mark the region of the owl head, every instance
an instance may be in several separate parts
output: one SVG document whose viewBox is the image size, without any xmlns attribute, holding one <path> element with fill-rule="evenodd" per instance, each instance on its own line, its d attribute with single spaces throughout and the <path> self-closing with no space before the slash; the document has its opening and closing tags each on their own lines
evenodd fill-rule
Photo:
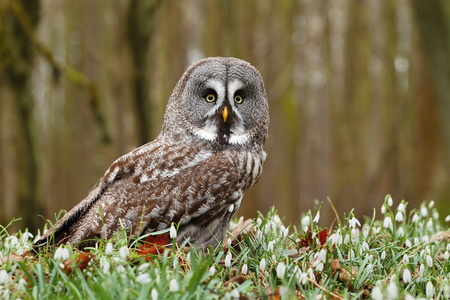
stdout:
<svg viewBox="0 0 450 300">
<path fill-rule="evenodd" d="M 169 100 L 164 118 L 161 135 L 182 141 L 186 135 L 192 136 L 196 139 L 212 145 L 216 148 L 237 147 L 248 145 L 263 145 L 268 131 L 269 118 L 267 98 L 262 77 L 258 71 L 246 61 L 234 58 L 213 57 L 198 61 L 189 67 L 177 84 Z"/>
</svg>

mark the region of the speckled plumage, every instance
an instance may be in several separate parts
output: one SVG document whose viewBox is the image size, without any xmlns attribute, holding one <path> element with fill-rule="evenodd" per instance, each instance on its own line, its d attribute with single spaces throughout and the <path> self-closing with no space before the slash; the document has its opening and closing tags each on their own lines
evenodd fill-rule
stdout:
<svg viewBox="0 0 450 300">
<path fill-rule="evenodd" d="M 85 240 L 100 238 L 107 239 L 124 228 L 131 237 L 168 228 L 172 222 L 182 221 L 178 231 L 177 242 L 183 242 L 187 237 L 192 244 L 199 247 L 218 244 L 223 240 L 231 217 L 238 208 L 244 194 L 259 178 L 266 155 L 263 149 L 269 125 L 268 104 L 262 78 L 257 70 L 245 61 L 233 58 L 216 58 L 203 59 L 189 67 L 177 84 L 168 102 L 161 132 L 155 140 L 136 149 L 116 160 L 87 197 L 65 215 L 53 228 L 46 232 L 37 244 L 46 244 L 54 232 L 52 243 L 67 242 L 74 245 L 85 246 L 91 244 Z M 206 102 L 207 95 L 215 95 L 215 101 Z"/>
</svg>

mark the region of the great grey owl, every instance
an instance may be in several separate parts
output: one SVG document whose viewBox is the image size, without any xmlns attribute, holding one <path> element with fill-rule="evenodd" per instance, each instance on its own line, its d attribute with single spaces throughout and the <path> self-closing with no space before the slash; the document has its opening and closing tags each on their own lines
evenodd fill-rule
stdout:
<svg viewBox="0 0 450 300">
<path fill-rule="evenodd" d="M 108 239 L 123 229 L 132 237 L 168 228 L 173 223 L 180 223 L 176 242 L 180 243 L 189 238 L 190 243 L 198 247 L 215 246 L 224 239 L 231 217 L 239 207 L 244 193 L 259 179 L 266 156 L 263 148 L 268 132 L 269 118 L 268 103 L 262 77 L 254 67 L 241 59 L 214 57 L 201 60 L 189 67 L 176 85 L 167 105 L 161 131 L 156 139 L 118 158 L 109 168 L 89 195 L 71 210 L 43 235 L 37 245 L 68 242 L 73 245 L 83 247 L 91 245 L 96 238 Z"/>
</svg>

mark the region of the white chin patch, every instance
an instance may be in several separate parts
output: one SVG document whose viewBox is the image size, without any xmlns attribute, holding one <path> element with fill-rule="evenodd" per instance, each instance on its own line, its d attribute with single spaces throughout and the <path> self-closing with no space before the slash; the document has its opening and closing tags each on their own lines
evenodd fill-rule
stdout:
<svg viewBox="0 0 450 300">
<path fill-rule="evenodd" d="M 241 145 L 247 143 L 249 139 L 249 137 L 245 134 L 238 135 L 232 134 L 231 134 L 228 142 L 231 144 L 237 145 Z"/>
</svg>

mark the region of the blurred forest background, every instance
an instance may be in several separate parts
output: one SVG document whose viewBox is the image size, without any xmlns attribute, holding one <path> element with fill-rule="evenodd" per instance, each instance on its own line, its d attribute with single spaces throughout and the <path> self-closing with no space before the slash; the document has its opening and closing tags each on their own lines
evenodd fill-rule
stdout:
<svg viewBox="0 0 450 300">
<path fill-rule="evenodd" d="M 409 208 L 416 208 L 422 200 L 434 200 L 444 218 L 450 211 L 450 2 L 443 0 L 285 0 L 279 1 L 241 0 L 147 0 L 87 0 L 71 1 L 49 0 L 1 0 L 0 6 L 0 224 L 5 225 L 14 217 L 22 218 L 12 229 L 28 227 L 32 233 L 44 225 L 44 217 L 52 219 L 62 209 L 69 209 L 83 199 L 113 161 L 133 148 L 152 140 L 159 132 L 166 103 L 177 81 L 190 63 L 207 56 L 235 56 L 251 62 L 264 76 L 270 105 L 271 125 L 266 150 L 269 155 L 260 181 L 245 197 L 238 214 L 253 218 L 258 210 L 264 213 L 274 204 L 286 220 L 297 224 L 300 214 L 322 202 L 321 223 L 328 227 L 334 215 L 326 197 L 331 199 L 340 214 L 354 209 L 356 216 L 373 215 L 389 192 L 397 205 L 402 198 L 410 202 Z"/>
</svg>

